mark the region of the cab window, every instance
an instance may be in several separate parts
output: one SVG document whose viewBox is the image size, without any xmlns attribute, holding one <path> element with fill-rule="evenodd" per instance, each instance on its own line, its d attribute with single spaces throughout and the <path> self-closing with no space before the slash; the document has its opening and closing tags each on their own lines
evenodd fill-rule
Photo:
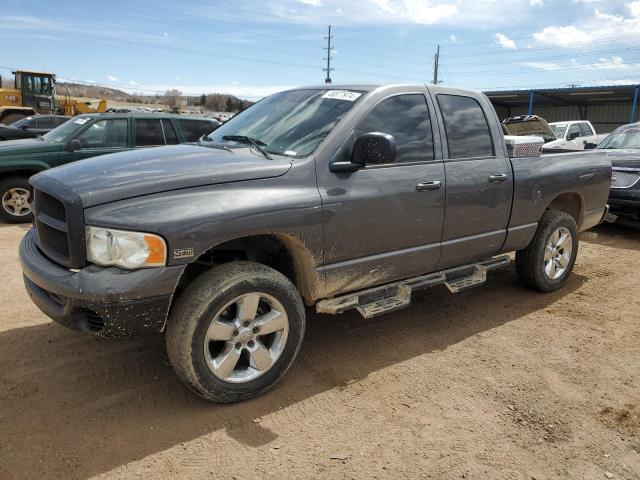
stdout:
<svg viewBox="0 0 640 480">
<path fill-rule="evenodd" d="M 215 130 L 215 127 L 210 120 L 179 119 L 178 121 L 184 133 L 185 137 L 188 142 L 197 142 L 203 135 L 207 135 L 211 133 Z"/>
<path fill-rule="evenodd" d="M 77 138 L 81 144 L 82 148 L 103 148 L 124 147 L 128 146 L 128 138 L 127 119 L 103 119 L 95 122 Z"/>
<path fill-rule="evenodd" d="M 450 159 L 457 159 L 494 156 L 494 149 L 488 122 L 482 108 L 476 99 L 464 96 L 444 94 L 440 94 L 436 97 L 444 120 Z"/>
<path fill-rule="evenodd" d="M 140 147 L 143 146 L 157 146 L 165 144 L 162 127 L 159 119 L 135 119 L 135 125 L 136 133 L 135 137 L 136 141 L 136 146 Z"/>
<path fill-rule="evenodd" d="M 566 139 L 569 140 L 582 136 L 582 133 L 580 128 L 578 124 L 573 124 L 568 128 Z"/>
<path fill-rule="evenodd" d="M 391 97 L 382 101 L 369 112 L 356 128 L 356 134 L 361 135 L 366 133 L 377 132 L 388 134 L 394 137 L 396 144 L 397 151 L 395 163 L 410 163 L 434 160 L 434 148 L 431 121 L 425 98 L 423 94 L 406 94 Z"/>
</svg>

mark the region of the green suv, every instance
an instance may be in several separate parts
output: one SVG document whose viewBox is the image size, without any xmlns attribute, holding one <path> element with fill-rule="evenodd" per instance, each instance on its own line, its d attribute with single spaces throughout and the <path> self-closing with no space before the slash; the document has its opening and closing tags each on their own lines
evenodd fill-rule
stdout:
<svg viewBox="0 0 640 480">
<path fill-rule="evenodd" d="M 119 114 L 93 114 L 77 116 L 46 134 L 35 139 L 8 141 L 0 143 L 0 192 L 2 203 L 0 210 L 0 219 L 10 223 L 29 222 L 31 217 L 30 195 L 28 178 L 35 173 L 61 165 L 91 157 L 138 148 L 145 148 L 198 141 L 201 136 L 209 134 L 221 124 L 216 119 L 179 115 L 131 112 Z"/>
</svg>

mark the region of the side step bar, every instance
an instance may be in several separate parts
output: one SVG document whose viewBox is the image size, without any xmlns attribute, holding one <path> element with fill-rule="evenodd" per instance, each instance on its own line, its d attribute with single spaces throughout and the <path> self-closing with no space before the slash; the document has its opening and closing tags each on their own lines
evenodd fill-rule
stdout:
<svg viewBox="0 0 640 480">
<path fill-rule="evenodd" d="M 509 256 L 500 256 L 484 261 L 396 282 L 390 284 L 329 299 L 322 300 L 315 305 L 317 313 L 338 314 L 353 308 L 357 309 L 364 318 L 371 318 L 402 309 L 410 305 L 412 292 L 442 284 L 446 285 L 453 294 L 486 283 L 487 271 L 506 268 L 512 264 Z"/>
</svg>

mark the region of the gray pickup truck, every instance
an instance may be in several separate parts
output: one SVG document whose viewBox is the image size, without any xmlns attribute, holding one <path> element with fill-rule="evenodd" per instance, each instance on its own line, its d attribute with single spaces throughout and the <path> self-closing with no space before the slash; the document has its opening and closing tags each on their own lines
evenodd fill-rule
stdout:
<svg viewBox="0 0 640 480">
<path fill-rule="evenodd" d="M 511 265 L 506 253 L 515 251 L 517 275 L 525 285 L 546 292 L 560 288 L 570 274 L 578 251 L 578 232 L 600 223 L 606 213 L 612 166 L 604 154 L 514 157 L 515 144 L 505 141 L 498 118 L 486 97 L 479 93 L 436 86 L 378 86 L 352 85 L 300 88 L 272 95 L 230 120 L 199 143 L 119 153 L 48 170 L 32 177 L 34 226 L 20 245 L 20 259 L 28 292 L 38 307 L 55 321 L 85 333 L 110 337 L 164 331 L 169 359 L 181 380 L 202 398 L 222 402 L 242 401 L 266 391 L 288 370 L 300 348 L 305 328 L 305 304 L 323 313 L 336 314 L 354 308 L 367 318 L 408 306 L 413 290 L 443 284 L 454 293 L 485 282 L 488 271 Z"/>
</svg>

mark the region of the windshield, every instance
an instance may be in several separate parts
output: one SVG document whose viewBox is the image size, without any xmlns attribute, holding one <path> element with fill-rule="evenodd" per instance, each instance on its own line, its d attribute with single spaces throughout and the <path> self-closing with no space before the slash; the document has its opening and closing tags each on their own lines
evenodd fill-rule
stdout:
<svg viewBox="0 0 640 480">
<path fill-rule="evenodd" d="M 263 100 L 225 123 L 203 139 L 234 148 L 247 148 L 247 141 L 238 141 L 238 137 L 247 137 L 263 146 L 267 153 L 297 157 L 309 156 L 340 120 L 362 96 L 362 92 L 343 90 L 327 90 L 305 89 L 278 93 Z"/>
<path fill-rule="evenodd" d="M 45 141 L 57 143 L 61 143 L 67 140 L 69 136 L 78 130 L 89 121 L 92 119 L 89 117 L 76 117 L 78 118 L 71 119 L 42 136 Z"/>
<path fill-rule="evenodd" d="M 549 125 L 553 133 L 557 139 L 564 139 L 565 133 L 568 125 L 553 125 L 551 124 Z"/>
<path fill-rule="evenodd" d="M 597 148 L 600 149 L 640 149 L 640 126 L 632 128 L 624 127 L 613 132 L 600 143 Z"/>
</svg>

